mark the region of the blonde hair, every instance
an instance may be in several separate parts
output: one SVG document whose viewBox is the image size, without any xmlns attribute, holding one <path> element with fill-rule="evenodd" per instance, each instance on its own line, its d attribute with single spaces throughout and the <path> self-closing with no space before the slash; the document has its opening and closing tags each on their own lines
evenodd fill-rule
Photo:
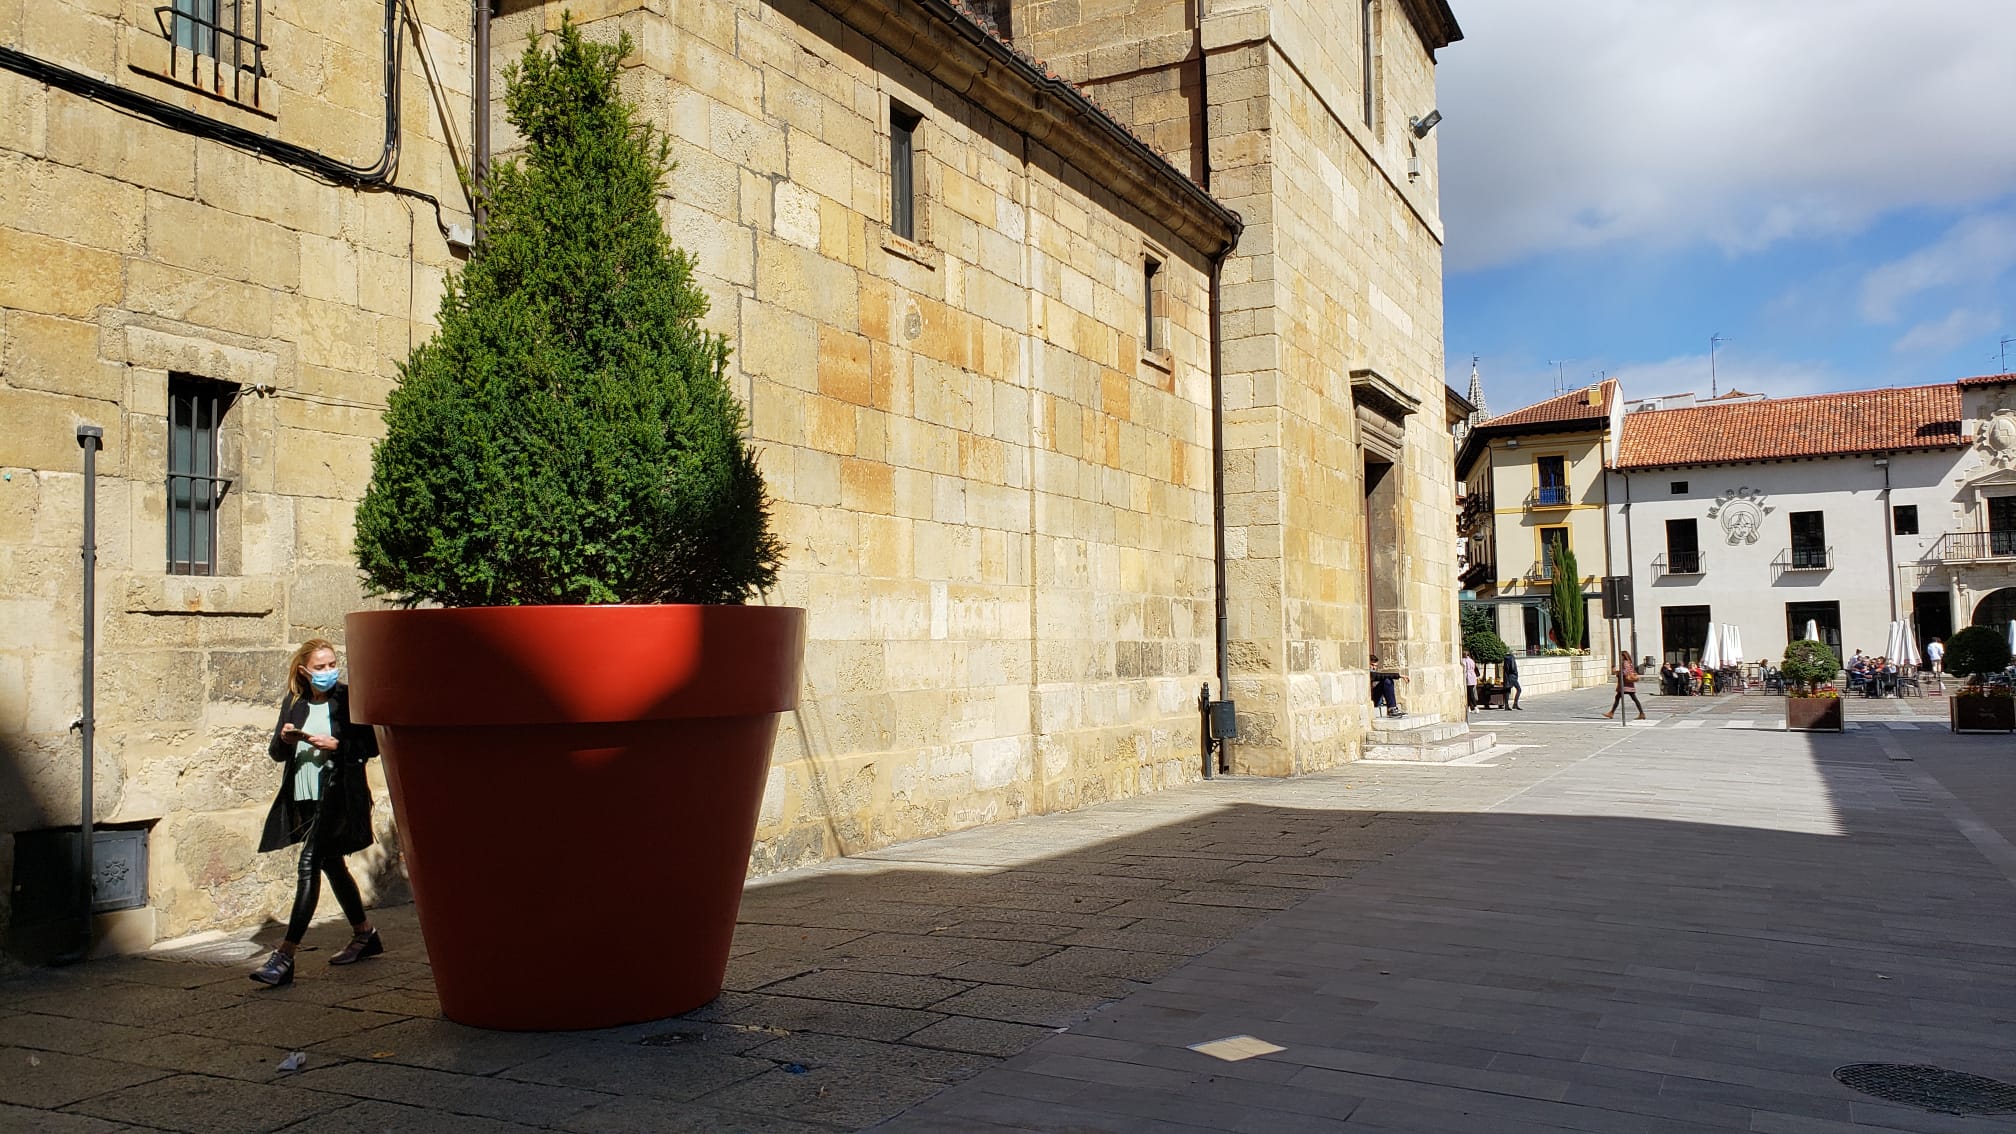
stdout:
<svg viewBox="0 0 2016 1134">
<path fill-rule="evenodd" d="M 288 687 L 296 697 L 306 697 L 309 692 L 309 687 L 302 671 L 315 652 L 325 649 L 335 653 L 334 645 L 325 639 L 313 638 L 304 642 L 295 650 L 290 658 L 288 672 Z"/>
</svg>

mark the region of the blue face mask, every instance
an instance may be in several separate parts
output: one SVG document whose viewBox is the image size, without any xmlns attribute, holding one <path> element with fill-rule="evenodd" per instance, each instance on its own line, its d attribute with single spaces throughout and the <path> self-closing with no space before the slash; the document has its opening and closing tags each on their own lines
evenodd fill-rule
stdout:
<svg viewBox="0 0 2016 1134">
<path fill-rule="evenodd" d="M 309 672 L 309 677 L 311 684 L 317 691 L 328 692 L 335 687 L 339 679 L 340 671 L 336 669 Z"/>
</svg>

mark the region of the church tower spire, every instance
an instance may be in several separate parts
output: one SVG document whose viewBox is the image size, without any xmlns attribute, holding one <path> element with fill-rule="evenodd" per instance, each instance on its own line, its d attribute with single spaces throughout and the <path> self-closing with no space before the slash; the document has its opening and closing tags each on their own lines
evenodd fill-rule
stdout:
<svg viewBox="0 0 2016 1134">
<path fill-rule="evenodd" d="M 1479 356 L 1473 355 L 1472 364 L 1472 372 L 1466 397 L 1474 408 L 1474 412 L 1470 415 L 1469 424 L 1473 426 L 1489 417 L 1479 371 Z"/>
</svg>

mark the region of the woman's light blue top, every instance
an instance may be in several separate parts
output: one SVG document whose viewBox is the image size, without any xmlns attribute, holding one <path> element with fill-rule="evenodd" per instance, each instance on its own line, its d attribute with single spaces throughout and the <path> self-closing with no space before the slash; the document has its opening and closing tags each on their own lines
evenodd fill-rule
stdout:
<svg viewBox="0 0 2016 1134">
<path fill-rule="evenodd" d="M 321 797 L 321 771 L 330 754 L 316 748 L 306 741 L 297 741 L 294 762 L 295 773 L 294 798 L 297 802 L 319 801 Z M 303 733 L 320 736 L 333 735 L 330 712 L 331 701 L 325 700 L 320 703 L 308 702 L 307 720 L 301 726 Z"/>
</svg>

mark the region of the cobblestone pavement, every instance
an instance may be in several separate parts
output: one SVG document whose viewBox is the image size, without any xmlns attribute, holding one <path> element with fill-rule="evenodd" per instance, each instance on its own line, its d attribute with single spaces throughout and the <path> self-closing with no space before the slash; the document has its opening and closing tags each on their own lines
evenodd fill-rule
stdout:
<svg viewBox="0 0 2016 1134">
<path fill-rule="evenodd" d="M 1862 730 L 1828 737 L 1767 731 L 1767 698 L 1645 698 L 1653 722 L 1626 727 L 1599 718 L 1609 693 L 1597 690 L 1529 699 L 1527 712 L 1477 714 L 1502 743 L 1461 766 L 1367 765 L 1287 782 L 1236 778 L 894 848 L 760 882 L 747 893 L 727 994 L 694 1015 L 598 1033 L 514 1034 L 470 1030 L 440 1020 L 410 909 L 381 910 L 389 954 L 339 971 L 308 952 L 294 987 L 260 991 L 237 964 L 130 958 L 0 980 L 0 1129 L 11 1131 L 810 1131 L 1306 1131 L 1970 1131 L 2016 1128 L 2010 1118 L 1954 1118 L 1859 1096 L 1830 1078 L 1841 1063 L 1895 1060 L 2015 1079 L 2016 747 L 2008 738 L 1946 735 L 1941 703 L 1849 705 Z M 1283 1049 L 1239 1062 L 1217 1061 L 1187 1045 L 1248 1034 Z M 499 932 L 499 948 L 545 947 L 568 936 L 559 926 Z M 610 963 L 616 951 L 569 942 L 586 963 Z M 327 924 L 309 942 L 332 950 L 345 931 Z M 300 1071 L 278 1070 L 290 1051 L 306 1054 Z"/>
</svg>

